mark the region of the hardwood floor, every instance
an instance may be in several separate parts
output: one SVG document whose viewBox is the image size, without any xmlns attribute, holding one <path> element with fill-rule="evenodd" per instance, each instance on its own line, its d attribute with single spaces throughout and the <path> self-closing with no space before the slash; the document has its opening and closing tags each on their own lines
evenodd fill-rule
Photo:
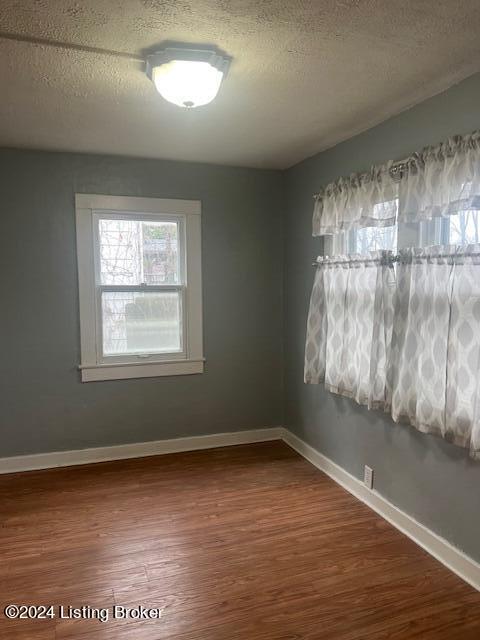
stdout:
<svg viewBox="0 0 480 640">
<path fill-rule="evenodd" d="M 480 636 L 480 594 L 456 577 L 408 539 L 282 443 L 273 442 L 252 445 L 12 475 L 0 477 L 1 640 L 165 640 L 401 640 L 478 640 Z M 163 608 L 160 621 L 52 619 L 42 620 L 9 620 L 2 614 L 5 604 L 24 604 L 108 608 L 115 606 Z"/>
</svg>

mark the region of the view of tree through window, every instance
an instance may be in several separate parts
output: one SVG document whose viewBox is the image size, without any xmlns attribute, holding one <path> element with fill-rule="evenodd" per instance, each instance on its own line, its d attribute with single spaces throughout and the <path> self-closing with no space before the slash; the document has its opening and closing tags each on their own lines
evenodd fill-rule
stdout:
<svg viewBox="0 0 480 640">
<path fill-rule="evenodd" d="M 448 240 L 449 244 L 455 244 L 462 245 L 476 243 L 480 243 L 480 224 L 479 211 L 467 210 L 451 216 L 443 220 L 448 230 Z"/>
<path fill-rule="evenodd" d="M 168 222 L 142 221 L 118 219 L 100 219 L 99 224 L 100 261 L 101 283 L 107 285 L 163 284 L 179 282 L 178 236 L 178 226 L 176 222 Z"/>
<path fill-rule="evenodd" d="M 349 253 L 367 254 L 372 251 L 383 250 L 389 250 L 396 251 L 397 247 L 397 225 L 382 227 L 367 227 L 356 229 L 350 232 L 348 236 L 348 244 L 347 249 Z M 373 217 L 388 218 L 395 219 L 398 213 L 399 201 L 398 197 L 391 200 L 376 203 L 374 207 Z M 381 211 L 382 215 L 378 215 Z"/>
<path fill-rule="evenodd" d="M 358 229 L 355 235 L 355 246 L 354 253 L 367 254 L 371 251 L 384 250 L 389 250 L 396 251 L 397 245 L 397 225 L 386 227 L 369 227 Z"/>
<path fill-rule="evenodd" d="M 179 235 L 177 222 L 105 218 L 99 220 L 100 279 L 102 285 L 123 287 L 139 286 L 139 291 L 103 291 L 101 304 L 103 337 L 103 351 L 105 355 L 113 355 L 135 353 L 155 353 L 179 351 L 181 347 L 181 302 L 178 292 L 159 291 L 145 292 L 140 287 L 160 285 L 179 284 L 181 279 L 178 240 Z"/>
</svg>

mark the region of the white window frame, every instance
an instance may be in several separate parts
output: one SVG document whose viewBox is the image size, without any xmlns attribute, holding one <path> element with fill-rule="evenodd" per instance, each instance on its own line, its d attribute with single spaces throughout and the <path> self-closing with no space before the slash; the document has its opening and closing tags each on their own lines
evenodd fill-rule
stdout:
<svg viewBox="0 0 480 640">
<path fill-rule="evenodd" d="M 201 201 L 87 194 L 75 194 L 80 323 L 81 357 L 80 369 L 82 382 L 162 376 L 196 374 L 204 372 L 202 313 L 201 237 Z M 99 301 L 102 291 L 120 289 L 100 284 L 98 275 L 99 265 L 98 219 L 110 217 L 131 219 L 137 216 L 143 220 L 168 220 L 178 222 L 179 235 L 181 284 L 122 286 L 121 290 L 170 291 L 179 291 L 182 298 L 182 351 L 165 354 L 150 354 L 107 356 L 102 355 L 102 321 Z"/>
</svg>

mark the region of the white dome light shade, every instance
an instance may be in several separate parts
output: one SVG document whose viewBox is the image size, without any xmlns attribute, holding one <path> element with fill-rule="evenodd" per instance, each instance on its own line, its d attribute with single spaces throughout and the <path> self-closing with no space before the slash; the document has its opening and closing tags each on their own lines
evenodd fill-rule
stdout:
<svg viewBox="0 0 480 640">
<path fill-rule="evenodd" d="M 178 60 L 174 60 L 153 69 L 152 75 L 155 86 L 164 99 L 181 107 L 198 107 L 209 103 L 216 97 L 223 77 L 223 73 L 206 62 Z"/>
<path fill-rule="evenodd" d="M 180 107 L 191 108 L 208 104 L 215 98 L 218 92 L 223 78 L 228 68 L 229 60 L 219 55 L 214 51 L 168 48 L 147 57 L 147 73 L 164 99 Z"/>
</svg>

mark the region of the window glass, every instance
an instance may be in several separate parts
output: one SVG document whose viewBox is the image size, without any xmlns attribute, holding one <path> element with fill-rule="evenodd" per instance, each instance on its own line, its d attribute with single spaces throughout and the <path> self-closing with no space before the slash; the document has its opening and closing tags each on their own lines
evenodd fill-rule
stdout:
<svg viewBox="0 0 480 640">
<path fill-rule="evenodd" d="M 102 299 L 103 354 L 108 356 L 177 352 L 182 350 L 181 313 L 181 297 L 178 291 L 153 292 L 119 291 L 103 291 Z"/>
<path fill-rule="evenodd" d="M 397 225 L 386 227 L 368 227 L 359 229 L 355 232 L 353 240 L 353 245 L 350 251 L 352 253 L 367 254 L 371 251 L 382 250 L 389 250 L 396 251 L 397 247 Z"/>
<path fill-rule="evenodd" d="M 446 230 L 447 244 L 455 244 L 462 245 L 476 243 L 480 242 L 480 211 L 466 210 L 442 220 L 443 224 Z"/>
<path fill-rule="evenodd" d="M 180 279 L 178 239 L 178 222 L 100 218 L 98 227 L 100 255 L 100 282 L 104 285 L 135 285 L 143 283 L 152 285 L 159 284 L 178 283 Z"/>
<path fill-rule="evenodd" d="M 383 250 L 387 250 L 396 251 L 398 238 L 397 225 L 383 227 L 366 227 L 358 229 L 354 229 L 340 234 L 336 234 L 327 245 L 327 253 L 340 254 L 346 253 L 351 254 L 367 254 L 372 251 Z M 386 213 L 384 217 L 396 217 L 400 200 L 396 198 L 391 200 L 375 204 L 374 211 L 381 210 Z"/>
</svg>

